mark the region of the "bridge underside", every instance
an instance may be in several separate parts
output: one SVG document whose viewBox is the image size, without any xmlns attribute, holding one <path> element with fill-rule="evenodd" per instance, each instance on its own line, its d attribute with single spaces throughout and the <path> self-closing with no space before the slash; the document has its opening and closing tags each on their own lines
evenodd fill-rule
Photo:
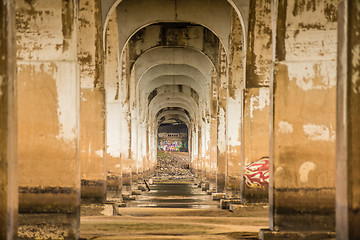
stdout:
<svg viewBox="0 0 360 240">
<path fill-rule="evenodd" d="M 188 153 L 189 159 L 187 168 L 194 176 L 195 182 L 214 198 L 222 198 L 223 202 L 246 205 L 257 203 L 269 204 L 269 229 L 260 231 L 261 239 L 318 239 L 326 235 L 340 239 L 360 239 L 360 153 L 358 132 L 360 128 L 359 95 L 360 57 L 360 3 L 356 0 L 290 1 L 250 0 L 181 0 L 1 0 L 0 9 L 0 239 L 17 239 L 18 229 L 28 238 L 52 238 L 79 239 L 80 204 L 120 203 L 133 197 L 158 170 L 158 151 Z M 50 231 L 42 231 L 45 225 Z"/>
</svg>

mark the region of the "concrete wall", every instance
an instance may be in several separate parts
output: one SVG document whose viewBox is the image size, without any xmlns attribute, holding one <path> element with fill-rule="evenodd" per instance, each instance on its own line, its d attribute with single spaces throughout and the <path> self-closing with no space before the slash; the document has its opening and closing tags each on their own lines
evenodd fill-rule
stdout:
<svg viewBox="0 0 360 240">
<path fill-rule="evenodd" d="M 49 1 L 41 0 L 33 2 L 18 0 L 16 4 L 16 26 L 18 101 L 18 149 L 19 167 L 18 171 L 19 191 L 19 211 L 21 215 L 19 223 L 19 237 L 35 238 L 39 227 L 38 222 L 44 222 L 42 237 L 49 237 L 56 238 L 60 237 L 75 238 L 78 234 L 80 181 L 79 142 L 79 88 L 77 56 L 77 1 L 68 1 L 62 0 Z M 31 227 L 35 230 L 30 232 Z"/>
</svg>

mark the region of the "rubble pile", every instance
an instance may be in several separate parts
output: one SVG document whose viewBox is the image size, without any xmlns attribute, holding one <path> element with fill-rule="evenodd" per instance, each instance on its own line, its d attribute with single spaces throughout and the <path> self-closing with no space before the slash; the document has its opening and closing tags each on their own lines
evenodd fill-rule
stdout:
<svg viewBox="0 0 360 240">
<path fill-rule="evenodd" d="M 187 153 L 174 152 L 158 151 L 157 158 L 157 167 L 153 177 L 156 177 L 174 179 L 190 179 L 194 178 L 194 176 L 189 167 L 189 157 Z"/>
</svg>

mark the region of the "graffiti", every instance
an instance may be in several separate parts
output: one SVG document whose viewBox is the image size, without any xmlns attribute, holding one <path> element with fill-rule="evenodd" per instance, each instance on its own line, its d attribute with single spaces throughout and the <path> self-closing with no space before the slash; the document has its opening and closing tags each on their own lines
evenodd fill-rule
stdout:
<svg viewBox="0 0 360 240">
<path fill-rule="evenodd" d="M 178 141 L 170 141 L 166 140 L 168 141 L 160 141 L 158 146 L 158 150 L 167 151 L 179 151 L 177 152 L 183 151 L 187 151 L 187 144 L 186 142 Z"/>
<path fill-rule="evenodd" d="M 269 182 L 269 159 L 268 157 L 264 157 L 257 161 L 256 161 L 245 167 L 245 175 L 244 173 L 245 181 L 246 185 L 251 188 L 262 188 L 268 186 Z"/>
</svg>

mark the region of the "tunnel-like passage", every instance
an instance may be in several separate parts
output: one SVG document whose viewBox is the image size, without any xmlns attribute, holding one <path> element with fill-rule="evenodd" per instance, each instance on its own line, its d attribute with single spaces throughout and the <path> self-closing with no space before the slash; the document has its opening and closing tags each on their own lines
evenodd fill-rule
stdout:
<svg viewBox="0 0 360 240">
<path fill-rule="evenodd" d="M 359 108 L 359 2 L 349 0 L 253 0 L 0 0 L 0 239 L 69 239 L 110 237 L 127 239 L 164 237 L 210 239 L 247 238 L 284 239 L 359 239 L 359 156 L 358 145 Z"/>
</svg>

